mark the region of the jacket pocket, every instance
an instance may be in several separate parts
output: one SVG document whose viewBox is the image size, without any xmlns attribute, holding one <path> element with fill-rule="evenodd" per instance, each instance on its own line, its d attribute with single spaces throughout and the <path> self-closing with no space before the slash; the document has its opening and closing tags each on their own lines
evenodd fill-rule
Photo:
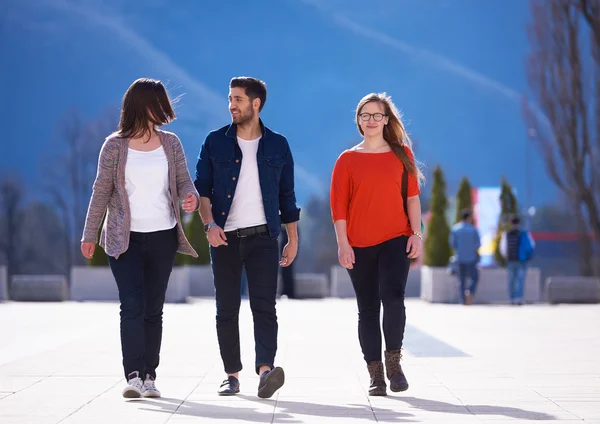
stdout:
<svg viewBox="0 0 600 424">
<path fill-rule="evenodd" d="M 267 158 L 267 162 L 269 171 L 272 176 L 276 186 L 278 186 L 280 180 L 283 167 L 285 163 L 285 159 L 275 158 Z"/>
<path fill-rule="evenodd" d="M 231 186 L 232 181 L 233 167 L 234 162 L 232 158 L 216 156 L 217 157 L 211 157 L 213 164 L 213 172 L 214 176 L 213 183 L 213 191 L 215 195 L 223 195 L 227 191 L 227 187 Z"/>
</svg>

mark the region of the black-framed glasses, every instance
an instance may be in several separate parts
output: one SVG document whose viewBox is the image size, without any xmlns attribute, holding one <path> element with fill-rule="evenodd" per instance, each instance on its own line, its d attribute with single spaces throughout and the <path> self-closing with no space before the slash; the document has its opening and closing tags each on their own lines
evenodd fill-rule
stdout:
<svg viewBox="0 0 600 424">
<path fill-rule="evenodd" d="M 378 122 L 382 121 L 382 119 L 387 115 L 380 113 L 373 113 L 375 114 L 367 113 L 361 113 L 359 116 L 360 119 L 365 122 L 369 121 L 372 117 L 374 121 Z"/>
</svg>

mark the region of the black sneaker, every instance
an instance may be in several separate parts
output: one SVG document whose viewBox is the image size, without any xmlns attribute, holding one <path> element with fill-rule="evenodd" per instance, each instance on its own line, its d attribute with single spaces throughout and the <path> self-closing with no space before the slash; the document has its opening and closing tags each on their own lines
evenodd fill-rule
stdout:
<svg viewBox="0 0 600 424">
<path fill-rule="evenodd" d="M 228 376 L 228 378 L 219 386 L 218 394 L 224 396 L 228 396 L 237 394 L 240 390 L 240 385 L 239 381 L 236 377 L 232 376 Z"/>
<path fill-rule="evenodd" d="M 285 380 L 285 376 L 284 371 L 281 367 L 276 367 L 269 371 L 263 373 L 260 378 L 258 389 L 258 398 L 270 398 L 277 390 L 283 386 Z"/>
</svg>

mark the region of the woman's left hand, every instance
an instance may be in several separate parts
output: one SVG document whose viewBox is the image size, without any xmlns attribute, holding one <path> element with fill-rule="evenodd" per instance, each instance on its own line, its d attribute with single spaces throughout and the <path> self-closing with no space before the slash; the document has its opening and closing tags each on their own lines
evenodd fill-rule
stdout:
<svg viewBox="0 0 600 424">
<path fill-rule="evenodd" d="M 198 198 L 194 195 L 192 193 L 188 193 L 186 198 L 184 199 L 182 203 L 182 207 L 184 211 L 189 213 L 194 211 L 198 209 Z"/>
<path fill-rule="evenodd" d="M 422 241 L 420 237 L 414 234 L 409 237 L 406 250 L 408 258 L 412 259 L 416 258 L 421 255 L 422 251 Z"/>
</svg>

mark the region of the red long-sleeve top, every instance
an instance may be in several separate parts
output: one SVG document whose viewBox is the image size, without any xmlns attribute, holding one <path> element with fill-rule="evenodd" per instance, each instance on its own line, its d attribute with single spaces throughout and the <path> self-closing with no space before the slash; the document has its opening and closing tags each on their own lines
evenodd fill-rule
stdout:
<svg viewBox="0 0 600 424">
<path fill-rule="evenodd" d="M 333 221 L 347 220 L 347 234 L 350 245 L 354 247 L 370 247 L 402 235 L 410 236 L 413 232 L 405 212 L 401 192 L 403 165 L 393 152 L 377 153 L 363 153 L 347 149 L 340 155 L 334 167 L 331 184 L 330 199 Z M 409 173 L 407 196 L 411 197 L 420 194 L 417 178 Z M 405 147 L 407 154 L 414 160 L 411 151 Z"/>
</svg>

